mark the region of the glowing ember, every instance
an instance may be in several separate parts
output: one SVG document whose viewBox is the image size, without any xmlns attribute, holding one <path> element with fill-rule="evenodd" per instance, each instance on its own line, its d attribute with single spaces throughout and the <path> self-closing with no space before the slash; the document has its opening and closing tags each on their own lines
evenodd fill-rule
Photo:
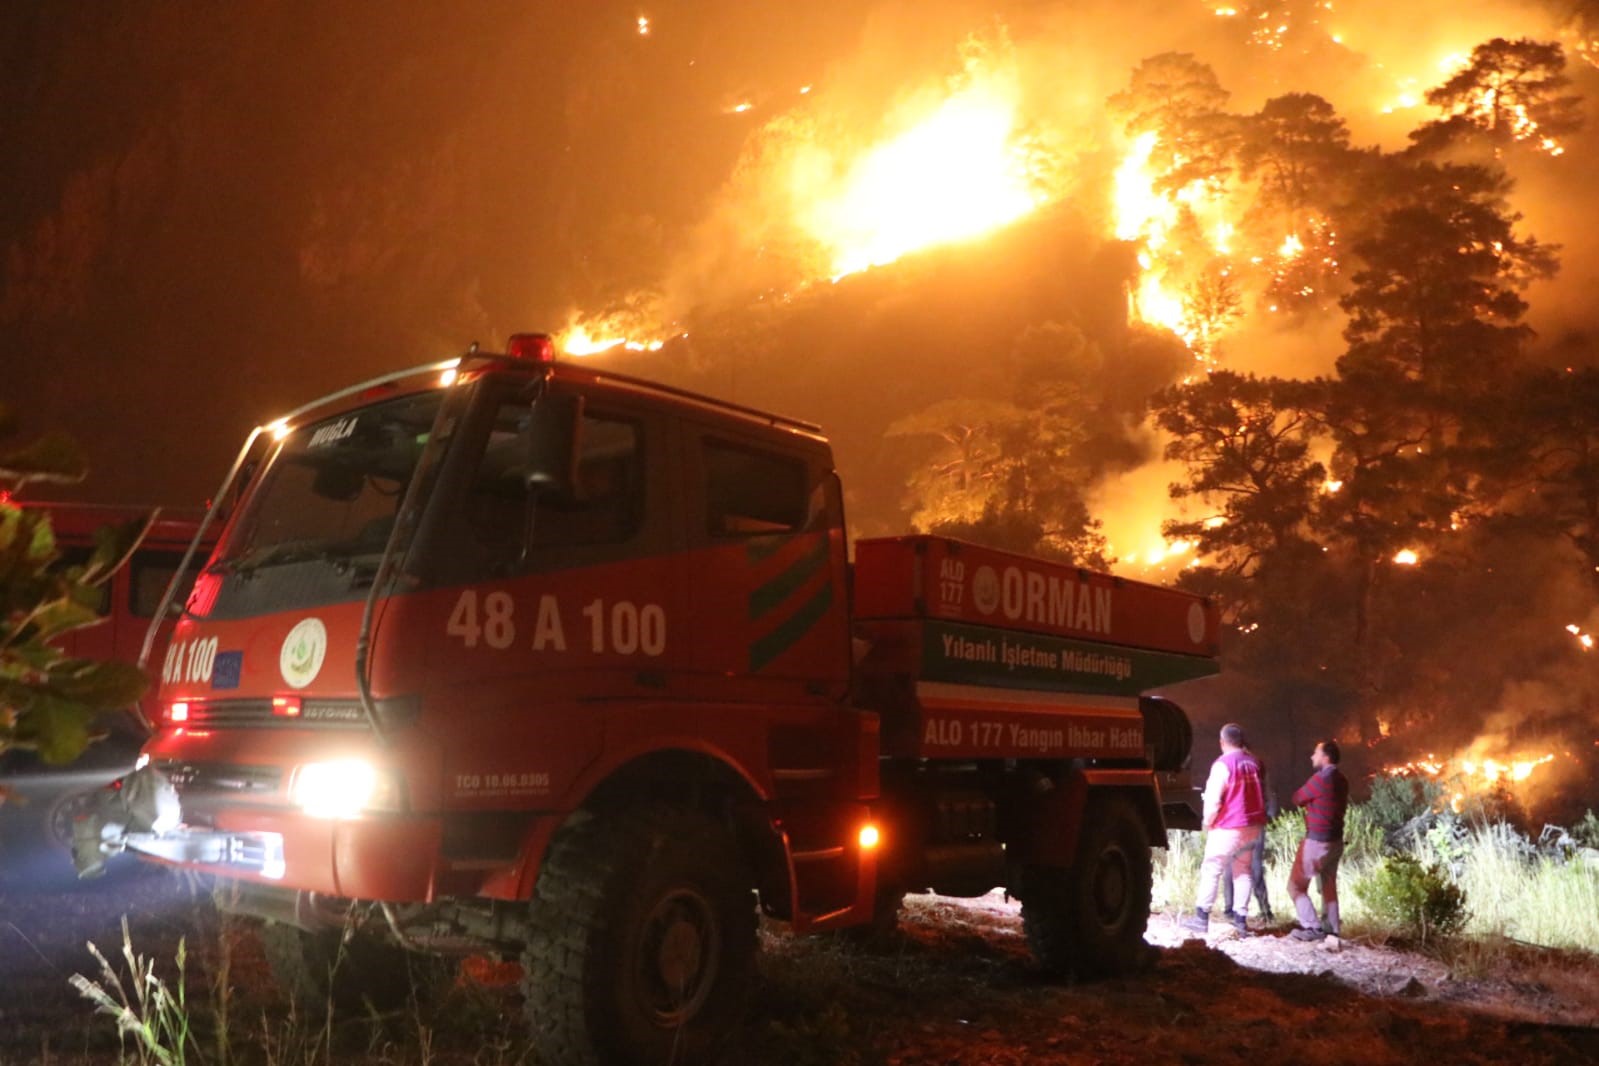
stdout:
<svg viewBox="0 0 1599 1066">
<path fill-rule="evenodd" d="M 1395 564 L 1409 566 L 1418 564 L 1419 559 L 1419 555 L 1414 549 L 1403 549 L 1395 554 L 1391 559 Z"/>
<path fill-rule="evenodd" d="M 1579 625 L 1570 624 L 1565 627 L 1567 631 L 1574 636 L 1584 651 L 1592 651 L 1595 645 L 1595 639 L 1593 635 L 1583 630 Z"/>
<path fill-rule="evenodd" d="M 841 192 L 812 208 L 804 225 L 829 250 L 834 279 L 869 268 L 888 264 L 913 251 L 977 237 L 1009 224 L 1037 209 L 1046 199 L 1031 177 L 1030 152 L 1017 132 L 1019 87 L 1014 79 L 991 74 L 973 64 L 962 83 L 929 114 L 873 148 L 848 167 Z"/>
<path fill-rule="evenodd" d="M 636 23 L 638 35 L 648 35 L 651 30 L 651 20 L 646 16 L 641 15 L 637 17 Z"/>
</svg>

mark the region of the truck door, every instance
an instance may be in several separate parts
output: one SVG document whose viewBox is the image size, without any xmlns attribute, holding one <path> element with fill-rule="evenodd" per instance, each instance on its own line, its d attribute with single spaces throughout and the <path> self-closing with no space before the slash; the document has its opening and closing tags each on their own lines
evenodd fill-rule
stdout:
<svg viewBox="0 0 1599 1066">
<path fill-rule="evenodd" d="M 747 690 L 751 697 L 840 695 L 848 681 L 848 645 L 842 505 L 824 446 L 800 450 L 787 441 L 715 427 L 690 425 L 686 434 L 686 523 L 696 577 L 692 605 L 695 668 L 726 677 L 757 679 L 778 684 L 776 693 L 759 686 Z"/>
<path fill-rule="evenodd" d="M 423 618 L 383 620 L 382 627 L 396 633 L 427 633 L 427 642 L 397 657 L 427 662 L 419 678 L 427 704 L 448 710 L 452 726 L 443 742 L 447 803 L 459 807 L 515 807 L 560 795 L 601 748 L 604 708 L 618 701 L 671 698 L 686 667 L 691 634 L 683 604 L 688 575 L 682 563 L 676 503 L 670 491 L 675 465 L 663 416 L 645 406 L 599 396 L 589 397 L 577 434 L 576 483 L 570 493 L 530 492 L 523 470 L 527 457 L 522 429 L 530 410 L 527 398 L 512 393 L 490 405 L 486 420 L 467 429 L 455 495 L 427 547 L 429 592 L 391 604 L 387 611 L 426 610 Z"/>
</svg>

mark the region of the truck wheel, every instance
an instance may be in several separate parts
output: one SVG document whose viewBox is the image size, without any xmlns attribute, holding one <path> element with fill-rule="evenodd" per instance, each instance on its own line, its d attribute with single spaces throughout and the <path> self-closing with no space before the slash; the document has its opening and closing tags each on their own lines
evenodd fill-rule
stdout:
<svg viewBox="0 0 1599 1066">
<path fill-rule="evenodd" d="M 531 905 L 529 938 L 523 958 L 525 1010 L 537 1056 L 541 1062 L 568 1064 L 695 1062 L 706 1059 L 739 1018 L 752 969 L 756 929 L 753 871 L 741 860 L 731 835 L 706 815 L 678 809 L 630 809 L 601 814 L 577 813 L 556 836 L 542 868 Z"/>
<path fill-rule="evenodd" d="M 1086 977 L 1116 976 L 1141 969 L 1150 956 L 1144 940 L 1152 893 L 1152 871 L 1149 844 L 1141 822 L 1125 799 L 1091 799 L 1085 815 L 1076 860 L 1071 868 L 1031 867 L 1024 871 L 1022 916 L 1031 951 L 1046 970 Z"/>
<path fill-rule="evenodd" d="M 342 930 L 309 931 L 278 922 L 264 922 L 259 933 L 264 954 L 278 986 L 298 1010 L 316 1015 L 332 1006 L 351 1008 L 366 1004 L 377 1010 L 390 1010 L 403 1004 L 413 995 L 425 995 L 441 960 L 407 951 L 368 934 L 358 933 L 345 942 Z"/>
</svg>

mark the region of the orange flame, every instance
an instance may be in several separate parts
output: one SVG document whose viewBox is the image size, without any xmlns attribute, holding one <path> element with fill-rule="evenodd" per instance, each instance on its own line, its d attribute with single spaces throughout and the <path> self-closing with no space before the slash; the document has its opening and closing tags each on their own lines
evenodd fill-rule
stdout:
<svg viewBox="0 0 1599 1066">
<path fill-rule="evenodd" d="M 1019 131 L 1020 81 L 1013 71 L 997 69 L 974 58 L 955 88 L 926 115 L 910 123 L 848 165 L 841 189 L 810 208 L 802 225 L 828 251 L 832 279 L 890 263 L 912 252 L 981 236 L 1020 219 L 1045 203 L 1048 197 L 1032 177 L 1032 153 Z"/>
<path fill-rule="evenodd" d="M 1426 778 L 1440 783 L 1444 788 L 1446 801 L 1454 812 L 1460 813 L 1471 798 L 1528 781 L 1539 767 L 1553 762 L 1556 757 L 1552 751 L 1537 755 L 1523 755 L 1480 758 L 1469 753 L 1450 759 L 1440 759 L 1433 754 L 1401 764 L 1387 766 L 1380 772 L 1391 777 Z"/>
</svg>

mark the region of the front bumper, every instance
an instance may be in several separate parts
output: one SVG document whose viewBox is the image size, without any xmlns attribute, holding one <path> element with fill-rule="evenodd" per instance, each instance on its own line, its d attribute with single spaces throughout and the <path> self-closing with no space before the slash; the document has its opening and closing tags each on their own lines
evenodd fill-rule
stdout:
<svg viewBox="0 0 1599 1066">
<path fill-rule="evenodd" d="M 267 880 L 278 881 L 285 877 L 286 867 L 283 836 L 277 833 L 232 833 L 193 829 L 181 826 L 168 833 L 126 833 L 121 842 L 126 849 L 175 865 L 221 867 L 238 874 L 253 874 Z"/>
<path fill-rule="evenodd" d="M 434 898 L 442 831 L 439 818 L 399 814 L 373 814 L 347 820 L 314 818 L 291 808 L 241 805 L 218 815 L 213 826 L 186 825 L 179 791 L 161 771 L 148 766 L 120 780 L 73 824 L 73 851 L 80 878 L 98 877 L 109 857 L 127 850 L 149 859 L 233 879 L 259 882 L 342 897 L 400 901 L 425 901 Z"/>
</svg>

